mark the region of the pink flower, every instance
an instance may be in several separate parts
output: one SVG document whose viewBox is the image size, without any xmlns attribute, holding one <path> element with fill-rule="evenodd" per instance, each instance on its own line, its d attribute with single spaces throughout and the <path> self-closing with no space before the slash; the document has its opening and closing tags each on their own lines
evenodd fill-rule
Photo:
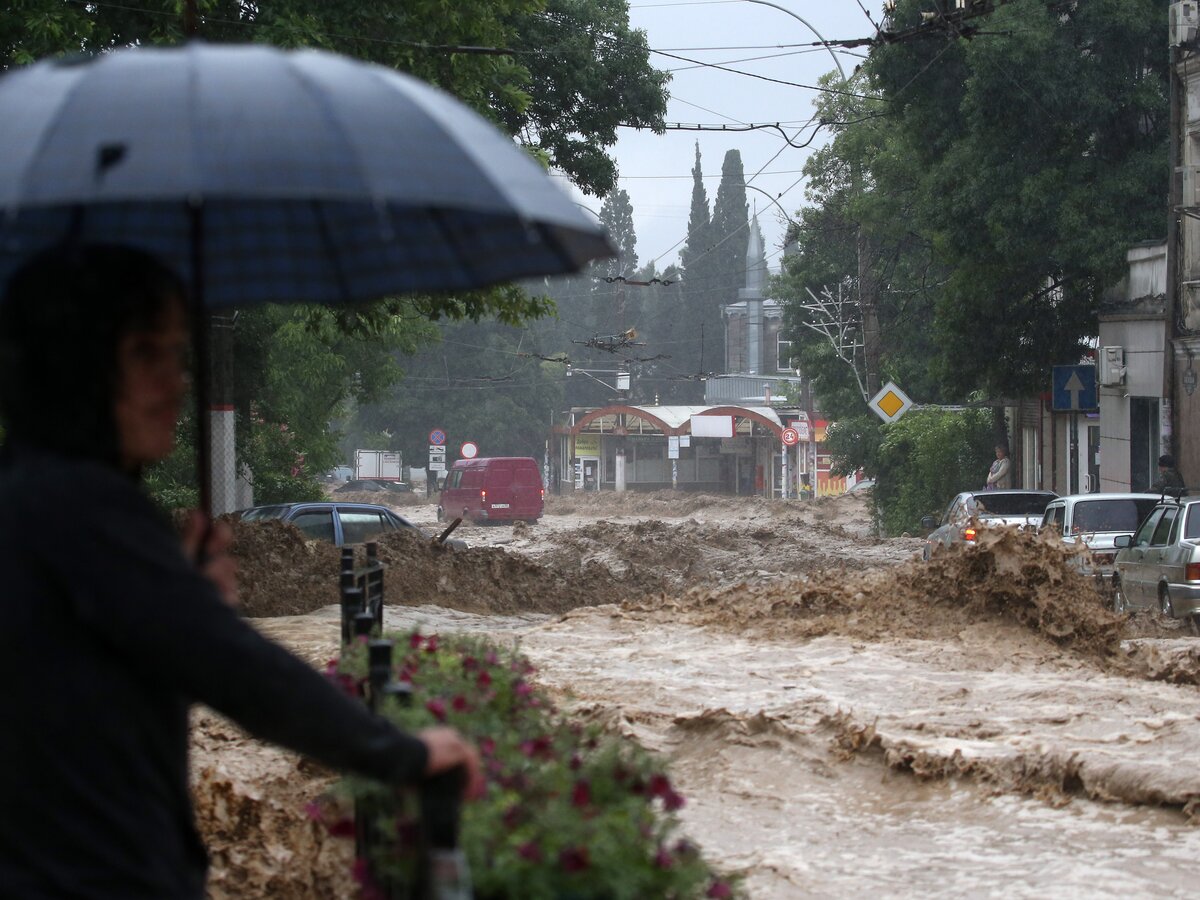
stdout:
<svg viewBox="0 0 1200 900">
<path fill-rule="evenodd" d="M 531 740 L 526 740 L 521 743 L 520 748 L 523 754 L 529 757 L 549 757 L 552 744 L 550 737 L 543 735 Z"/>
<path fill-rule="evenodd" d="M 578 755 L 579 754 L 572 754 L 569 762 L 569 766 L 572 771 L 578 771 L 582 765 L 582 761 Z"/>
<path fill-rule="evenodd" d="M 435 634 L 430 636 L 426 641 L 426 653 L 435 653 L 438 648 L 438 635 Z"/>
<path fill-rule="evenodd" d="M 494 755 L 496 746 L 495 740 L 489 737 L 484 737 L 478 740 L 478 747 L 481 754 L 485 757 L 490 757 Z"/>
<path fill-rule="evenodd" d="M 650 795 L 654 797 L 665 797 L 671 790 L 671 786 L 669 780 L 665 775 L 658 773 L 651 776 L 648 788 Z"/>
<path fill-rule="evenodd" d="M 410 636 L 409 640 L 410 648 L 413 649 L 419 649 L 423 643 L 423 639 L 420 633 L 414 631 Z"/>
<path fill-rule="evenodd" d="M 453 710 L 457 712 L 462 712 L 468 710 L 468 703 L 465 697 L 461 695 L 456 695 L 452 700 L 451 705 Z"/>
<path fill-rule="evenodd" d="M 542 860 L 542 855 L 540 847 L 535 842 L 528 842 L 521 845 L 517 848 L 517 853 L 521 858 L 531 862 L 537 863 Z"/>
<path fill-rule="evenodd" d="M 655 866 L 661 869 L 670 869 L 674 863 L 674 858 L 665 848 L 660 846 L 658 849 L 654 859 Z"/>
<path fill-rule="evenodd" d="M 356 831 L 354 819 L 347 817 L 343 817 L 331 823 L 326 823 L 326 827 L 329 834 L 334 837 L 353 837 Z"/>
<path fill-rule="evenodd" d="M 519 696 L 527 696 L 531 694 L 533 690 L 531 686 L 523 680 L 518 680 L 514 686 L 514 693 Z"/>
<path fill-rule="evenodd" d="M 706 893 L 706 897 L 716 900 L 728 900 L 733 896 L 731 887 L 725 881 L 714 881 Z"/>
<path fill-rule="evenodd" d="M 585 807 L 589 805 L 591 801 L 590 786 L 586 780 L 581 779 L 575 783 L 572 793 L 572 804 L 577 807 Z"/>
<path fill-rule="evenodd" d="M 426 702 L 426 709 L 437 719 L 444 722 L 446 718 L 446 708 L 444 702 L 438 698 L 433 698 Z"/>
<path fill-rule="evenodd" d="M 497 665 L 499 661 L 498 656 L 494 650 L 490 650 L 484 655 L 485 662 L 489 665 Z"/>
<path fill-rule="evenodd" d="M 507 809 L 503 815 L 502 820 L 506 828 L 513 829 L 520 823 L 521 817 L 521 808 L 517 805 L 512 805 Z"/>
<path fill-rule="evenodd" d="M 471 671 L 478 668 L 478 662 L 473 656 L 468 656 L 463 659 L 462 664 L 464 671 Z"/>
<path fill-rule="evenodd" d="M 685 798 L 680 794 L 672 790 L 663 795 L 664 807 L 666 811 L 672 812 L 681 809 L 685 804 Z"/>
<path fill-rule="evenodd" d="M 478 688 L 485 689 L 491 685 L 492 679 L 490 673 L 486 671 L 481 671 L 476 681 Z"/>
<path fill-rule="evenodd" d="M 586 870 L 590 864 L 588 850 L 586 846 L 566 848 L 559 853 L 559 864 L 564 871 L 575 872 Z"/>
</svg>

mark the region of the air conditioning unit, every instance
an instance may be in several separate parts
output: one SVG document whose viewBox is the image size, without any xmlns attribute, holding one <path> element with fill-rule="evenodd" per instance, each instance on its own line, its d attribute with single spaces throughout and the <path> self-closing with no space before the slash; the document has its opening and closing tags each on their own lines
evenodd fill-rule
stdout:
<svg viewBox="0 0 1200 900">
<path fill-rule="evenodd" d="M 1097 356 L 1097 381 L 1100 386 L 1113 386 L 1125 384 L 1126 370 L 1123 347 L 1117 346 L 1100 347 Z"/>
<path fill-rule="evenodd" d="M 1188 44 L 1194 41 L 1200 28 L 1200 11 L 1196 0 L 1184 0 L 1172 4 L 1170 8 L 1169 46 L 1180 46 Z"/>
</svg>

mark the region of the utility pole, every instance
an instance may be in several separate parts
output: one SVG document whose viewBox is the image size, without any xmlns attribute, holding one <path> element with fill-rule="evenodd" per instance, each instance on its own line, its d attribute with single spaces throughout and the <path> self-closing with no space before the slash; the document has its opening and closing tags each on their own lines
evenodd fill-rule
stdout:
<svg viewBox="0 0 1200 900">
<path fill-rule="evenodd" d="M 1168 213 L 1166 251 L 1165 309 L 1162 395 L 1165 408 L 1161 412 L 1161 452 L 1174 454 L 1174 423 L 1175 409 L 1174 370 L 1174 343 L 1179 305 L 1180 263 L 1179 254 L 1180 209 L 1182 205 L 1181 103 L 1178 67 L 1180 59 L 1180 49 L 1173 34 L 1169 38 L 1168 94 L 1169 106 L 1169 168 Z"/>
</svg>

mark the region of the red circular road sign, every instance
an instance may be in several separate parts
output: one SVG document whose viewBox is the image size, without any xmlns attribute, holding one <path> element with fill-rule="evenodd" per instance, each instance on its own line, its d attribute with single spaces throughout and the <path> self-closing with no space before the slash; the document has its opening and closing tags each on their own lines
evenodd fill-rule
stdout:
<svg viewBox="0 0 1200 900">
<path fill-rule="evenodd" d="M 791 446 L 798 444 L 800 439 L 799 433 L 795 428 L 790 427 L 783 429 L 781 439 L 784 445 Z"/>
<path fill-rule="evenodd" d="M 472 459 L 476 457 L 478 452 L 478 446 L 473 442 L 468 441 L 463 443 L 460 450 L 460 455 L 465 459 Z"/>
</svg>

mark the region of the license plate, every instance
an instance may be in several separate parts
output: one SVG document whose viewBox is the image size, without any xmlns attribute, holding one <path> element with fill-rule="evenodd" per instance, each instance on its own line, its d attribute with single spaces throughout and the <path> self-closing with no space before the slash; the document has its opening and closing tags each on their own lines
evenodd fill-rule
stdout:
<svg viewBox="0 0 1200 900">
<path fill-rule="evenodd" d="M 510 508 L 510 505 L 506 503 L 495 503 L 490 505 L 492 509 L 506 509 Z"/>
</svg>

